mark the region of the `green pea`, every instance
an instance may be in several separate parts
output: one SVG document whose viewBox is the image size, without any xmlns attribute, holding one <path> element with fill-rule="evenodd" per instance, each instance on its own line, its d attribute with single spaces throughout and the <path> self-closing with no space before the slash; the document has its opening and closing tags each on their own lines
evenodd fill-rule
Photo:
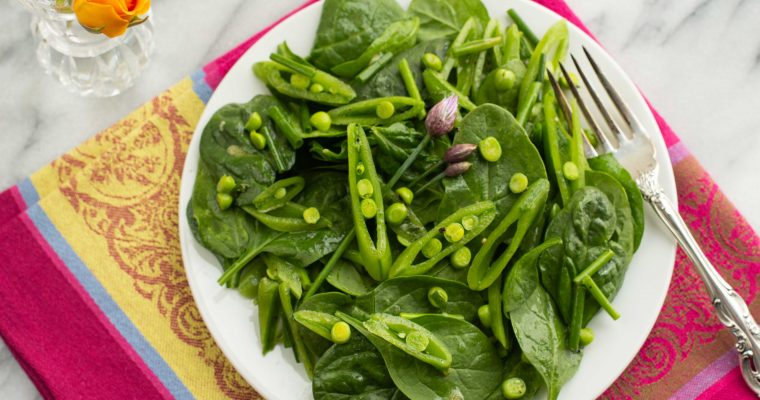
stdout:
<svg viewBox="0 0 760 400">
<path fill-rule="evenodd" d="M 480 306 L 477 311 L 479 319 L 482 325 L 486 327 L 490 327 L 491 325 L 491 318 L 489 306 L 487 304 L 483 304 L 485 305 Z"/>
<path fill-rule="evenodd" d="M 476 228 L 480 219 L 478 217 L 474 215 L 469 215 L 471 216 L 465 216 L 462 220 L 462 225 L 467 231 L 472 230 Z"/>
<path fill-rule="evenodd" d="M 413 201 L 414 197 L 414 196 L 413 192 L 407 187 L 401 187 L 397 189 L 396 189 L 395 193 L 401 198 L 403 202 L 410 206 Z"/>
<path fill-rule="evenodd" d="M 346 343 L 350 339 L 351 335 L 351 328 L 347 323 L 343 321 L 339 321 L 334 324 L 331 329 L 331 338 L 334 343 L 341 344 Z"/>
<path fill-rule="evenodd" d="M 360 206 L 362 214 L 366 219 L 374 218 L 377 214 L 377 205 L 373 199 L 367 198 L 362 200 Z"/>
<path fill-rule="evenodd" d="M 431 305 L 437 308 L 441 308 L 445 306 L 448 301 L 448 293 L 442 288 L 437 286 L 429 289 L 427 296 L 429 301 Z"/>
<path fill-rule="evenodd" d="M 233 202 L 233 198 L 230 194 L 226 193 L 217 193 L 216 198 L 218 205 L 221 210 L 225 210 L 229 208 Z"/>
<path fill-rule="evenodd" d="M 406 344 L 416 350 L 421 352 L 425 351 L 428 347 L 430 342 L 429 337 L 425 334 L 419 331 L 413 331 L 406 334 L 405 339 Z"/>
<path fill-rule="evenodd" d="M 263 150 L 266 146 L 266 137 L 262 134 L 259 133 L 255 131 L 251 131 L 250 134 L 250 139 L 254 147 L 259 150 Z"/>
<path fill-rule="evenodd" d="M 298 89 L 308 89 L 311 83 L 310 79 L 306 76 L 299 74 L 295 73 L 290 76 L 290 84 L 293 86 Z"/>
<path fill-rule="evenodd" d="M 357 190 L 361 198 L 371 198 L 374 193 L 374 188 L 370 180 L 365 178 L 358 181 L 357 184 Z"/>
<path fill-rule="evenodd" d="M 324 86 L 318 83 L 315 83 L 311 85 L 310 89 L 309 89 L 311 93 L 316 93 L 314 94 L 322 93 L 324 90 Z"/>
<path fill-rule="evenodd" d="M 386 119 L 390 118 L 394 115 L 395 111 L 395 106 L 389 101 L 381 101 L 376 107 L 376 114 L 380 119 Z"/>
<path fill-rule="evenodd" d="M 331 118 L 327 112 L 320 111 L 313 114 L 310 118 L 310 122 L 314 127 L 320 131 L 327 132 L 330 128 L 332 123 Z"/>
<path fill-rule="evenodd" d="M 365 170 L 365 167 L 363 163 L 359 162 L 356 166 L 356 175 L 360 176 L 364 174 Z"/>
<path fill-rule="evenodd" d="M 470 264 L 472 256 L 470 249 L 467 247 L 463 247 L 452 253 L 450 260 L 452 265 L 452 266 L 459 269 L 466 268 Z"/>
<path fill-rule="evenodd" d="M 581 346 L 586 346 L 593 342 L 594 338 L 594 333 L 592 329 L 590 328 L 582 328 L 580 332 L 580 342 Z"/>
<path fill-rule="evenodd" d="M 492 136 L 490 136 L 482 140 L 481 140 L 478 147 L 481 154 L 484 159 L 490 162 L 496 162 L 501 158 L 502 154 L 502 150 L 500 144 L 496 138 Z"/>
<path fill-rule="evenodd" d="M 525 394 L 527 390 L 526 384 L 523 379 L 517 377 L 513 377 L 506 380 L 502 383 L 502 393 L 505 399 L 513 400 L 522 398 Z"/>
<path fill-rule="evenodd" d="M 564 177 L 568 180 L 573 181 L 579 179 L 579 171 L 578 167 L 573 161 L 568 161 L 563 164 L 563 169 L 562 169 Z"/>
<path fill-rule="evenodd" d="M 463 239 L 465 232 L 463 225 L 459 223 L 455 222 L 448 225 L 445 229 L 444 236 L 446 240 L 453 243 L 458 242 Z"/>
<path fill-rule="evenodd" d="M 229 193 L 233 191 L 236 187 L 236 183 L 233 177 L 228 175 L 223 175 L 219 180 L 217 186 L 217 192 L 222 193 Z"/>
<path fill-rule="evenodd" d="M 442 244 L 440 240 L 436 238 L 434 238 L 427 242 L 421 251 L 423 255 L 427 258 L 431 258 L 438 254 L 442 249 Z"/>
<path fill-rule="evenodd" d="M 494 79 L 494 84 L 495 88 L 499 91 L 506 91 L 511 89 L 514 87 L 516 80 L 516 75 L 511 71 L 507 69 L 501 68 L 496 71 Z"/>
<path fill-rule="evenodd" d="M 443 66 L 442 60 L 436 54 L 432 53 L 425 53 L 422 60 L 424 65 L 428 68 L 434 71 L 439 72 L 442 70 Z"/>
<path fill-rule="evenodd" d="M 287 194 L 287 192 L 286 188 L 282 187 L 278 188 L 277 188 L 273 194 L 273 197 L 276 199 L 280 199 L 284 198 Z"/>
<path fill-rule="evenodd" d="M 408 210 L 405 204 L 398 202 L 392 204 L 387 208 L 386 213 L 386 218 L 389 223 L 396 225 L 401 223 L 407 218 L 408 214 Z"/>
<path fill-rule="evenodd" d="M 514 173 L 510 179 L 509 186 L 510 190 L 514 193 L 521 193 L 527 189 L 529 181 L 526 175 L 522 173 Z"/>
<path fill-rule="evenodd" d="M 261 128 L 263 122 L 262 119 L 261 115 L 257 112 L 253 112 L 249 117 L 249 118 L 246 123 L 245 128 L 247 131 L 252 132 L 256 131 Z"/>
<path fill-rule="evenodd" d="M 311 224 L 316 224 L 320 219 L 320 213 L 318 209 L 314 207 L 309 207 L 303 211 L 303 218 L 306 223 Z"/>
</svg>

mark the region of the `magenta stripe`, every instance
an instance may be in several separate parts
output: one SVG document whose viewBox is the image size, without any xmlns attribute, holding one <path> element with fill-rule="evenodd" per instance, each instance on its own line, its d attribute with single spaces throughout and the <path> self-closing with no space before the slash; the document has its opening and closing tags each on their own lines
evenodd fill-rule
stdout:
<svg viewBox="0 0 760 400">
<path fill-rule="evenodd" d="M 690 400 L 695 398 L 723 377 L 738 365 L 737 353 L 735 349 L 731 349 L 712 363 L 679 389 L 674 395 L 670 397 L 670 400 Z"/>
</svg>

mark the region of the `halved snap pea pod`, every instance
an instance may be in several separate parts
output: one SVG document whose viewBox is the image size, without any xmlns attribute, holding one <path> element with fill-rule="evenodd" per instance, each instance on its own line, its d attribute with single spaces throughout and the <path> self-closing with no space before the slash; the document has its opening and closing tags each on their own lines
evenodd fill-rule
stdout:
<svg viewBox="0 0 760 400">
<path fill-rule="evenodd" d="M 453 361 L 451 353 L 444 343 L 431 332 L 420 325 L 402 317 L 381 313 L 376 313 L 363 323 L 364 328 L 372 334 L 380 338 L 413 357 L 432 366 L 441 371 L 447 371 Z"/>
<path fill-rule="evenodd" d="M 317 103 L 334 106 L 346 104 L 352 100 L 356 95 L 352 87 L 339 79 L 308 65 L 284 65 L 280 63 L 281 59 L 277 58 L 279 62 L 265 61 L 254 64 L 253 71 L 255 75 L 276 91 L 284 95 Z M 302 72 L 310 72 L 311 76 L 311 82 L 321 85 L 325 90 L 318 92 L 312 91 L 308 88 L 303 88 L 293 85 L 282 75 L 299 73 L 308 76 Z M 297 71 L 290 67 L 299 67 Z"/>
<path fill-rule="evenodd" d="M 391 250 L 387 235 L 382 190 L 371 153 L 371 149 L 364 130 L 358 124 L 349 124 L 348 129 L 348 173 L 352 212 L 356 233 L 356 240 L 362 259 L 362 264 L 372 278 L 378 281 L 386 279 L 392 262 Z M 375 230 L 374 235 L 370 233 L 367 219 L 375 220 Z M 364 216 L 368 210 L 369 200 L 375 204 L 370 217 Z M 358 187 L 360 180 L 365 187 L 361 194 Z"/>
<path fill-rule="evenodd" d="M 253 199 L 253 204 L 256 209 L 261 212 L 267 212 L 283 206 L 301 192 L 305 185 L 304 179 L 298 175 L 293 177 L 284 179 L 275 182 Z"/>
<path fill-rule="evenodd" d="M 537 215 L 543 211 L 550 187 L 548 180 L 544 179 L 539 179 L 528 187 L 526 191 L 522 194 L 496 228 L 490 233 L 482 247 L 476 254 L 467 275 L 468 286 L 473 290 L 484 290 L 493 284 L 499 277 L 517 250 L 523 238 L 533 223 Z M 508 248 L 495 260 L 493 260 L 496 250 L 503 241 L 503 237 L 516 221 L 517 226 Z"/>
<path fill-rule="evenodd" d="M 304 218 L 304 213 L 308 208 L 296 203 L 289 202 L 281 207 L 268 213 L 261 212 L 250 206 L 244 206 L 241 208 L 260 222 L 270 228 L 282 232 L 291 232 L 314 231 L 332 226 L 331 221 L 321 216 L 314 224 Z"/>
<path fill-rule="evenodd" d="M 331 332 L 332 328 L 337 322 L 341 322 L 342 320 L 334 315 L 322 312 L 309 310 L 299 310 L 294 313 L 294 319 L 302 325 L 325 339 L 332 341 L 332 336 Z"/>
<path fill-rule="evenodd" d="M 390 277 L 417 275 L 423 274 L 431 269 L 441 260 L 464 246 L 487 228 L 496 216 L 496 209 L 494 203 L 490 201 L 482 201 L 460 209 L 445 219 L 419 239 L 413 242 L 397 257 L 390 270 Z M 464 230 L 464 235 L 458 240 L 449 243 L 434 254 L 427 252 L 429 256 L 427 260 L 413 264 L 421 251 L 422 253 L 431 241 L 438 240 L 437 236 L 443 237 L 446 230 L 451 224 L 458 223 L 470 216 L 477 216 L 477 223 L 471 230 Z"/>
<path fill-rule="evenodd" d="M 411 119 L 418 116 L 425 106 L 424 102 L 410 97 L 404 97 L 398 96 L 372 99 L 354 103 L 333 109 L 328 112 L 334 125 L 347 125 L 353 123 L 364 125 L 390 124 Z"/>
</svg>

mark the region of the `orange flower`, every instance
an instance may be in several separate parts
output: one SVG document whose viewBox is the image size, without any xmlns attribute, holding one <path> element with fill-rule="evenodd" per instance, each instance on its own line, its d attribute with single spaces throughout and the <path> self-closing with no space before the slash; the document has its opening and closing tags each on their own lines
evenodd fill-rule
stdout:
<svg viewBox="0 0 760 400">
<path fill-rule="evenodd" d="M 72 8 L 80 24 L 87 29 L 95 32 L 102 33 L 111 38 L 122 35 L 128 27 L 142 22 L 146 19 L 139 17 L 148 12 L 150 5 L 150 0 L 74 0 Z"/>
</svg>

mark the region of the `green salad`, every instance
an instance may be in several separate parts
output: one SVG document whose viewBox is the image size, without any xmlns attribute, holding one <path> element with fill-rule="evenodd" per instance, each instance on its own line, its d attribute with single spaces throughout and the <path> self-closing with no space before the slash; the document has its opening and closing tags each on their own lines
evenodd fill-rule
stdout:
<svg viewBox="0 0 760 400">
<path fill-rule="evenodd" d="M 610 155 L 586 159 L 583 141 L 596 142 L 576 117 L 566 118 L 546 77 L 556 73 L 568 50 L 569 33 L 565 21 L 559 21 L 539 39 L 514 11 L 493 19 L 479 0 L 413 0 L 406 11 L 393 0 L 325 0 L 313 50 L 308 56 L 297 55 L 283 42 L 269 58 L 252 66 L 252 73 L 269 87 L 271 95 L 257 95 L 245 104 L 229 104 L 216 111 L 202 132 L 197 178 L 187 212 L 195 238 L 216 256 L 223 269 L 218 282 L 257 303 L 261 345 L 265 354 L 279 344 L 291 349 L 313 381 L 314 399 L 530 399 L 543 387 L 553 400 L 578 368 L 584 347 L 592 345 L 593 333 L 586 325 L 601 310 L 616 320 L 619 315 L 611 304 L 644 231 L 642 199 L 631 177 Z M 560 81 L 565 89 L 576 82 Z"/>
</svg>

